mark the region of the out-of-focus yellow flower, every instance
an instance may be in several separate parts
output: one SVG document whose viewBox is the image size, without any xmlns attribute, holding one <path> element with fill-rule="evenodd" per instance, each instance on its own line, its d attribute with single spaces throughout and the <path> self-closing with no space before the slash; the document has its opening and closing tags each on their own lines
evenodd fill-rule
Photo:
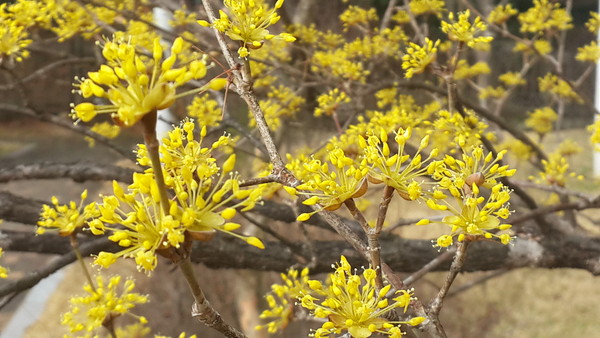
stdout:
<svg viewBox="0 0 600 338">
<path fill-rule="evenodd" d="M 276 12 L 283 4 L 284 0 L 277 0 L 274 8 L 270 8 L 265 4 L 263 0 L 224 0 L 224 5 L 229 10 L 229 15 L 220 9 L 219 13 L 220 17 L 211 24 L 204 20 L 197 21 L 199 24 L 206 27 L 211 26 L 223 33 L 233 40 L 240 41 L 241 46 L 238 50 L 238 54 L 241 58 L 245 58 L 250 54 L 250 50 L 260 48 L 266 40 L 277 38 L 290 42 L 295 41 L 295 37 L 288 33 L 281 33 L 277 35 L 271 34 L 267 28 L 279 21 L 280 17 Z"/>
<path fill-rule="evenodd" d="M 576 59 L 580 61 L 585 61 L 595 63 L 600 59 L 600 46 L 598 46 L 596 41 L 592 41 L 592 42 L 582 47 L 578 47 L 578 52 L 576 56 Z"/>
<path fill-rule="evenodd" d="M 590 12 L 590 18 L 585 25 L 591 33 L 597 34 L 600 29 L 600 13 L 596 12 Z"/>
<path fill-rule="evenodd" d="M 560 3 L 549 2 L 548 0 L 533 0 L 533 7 L 529 8 L 526 12 L 519 14 L 518 18 L 521 24 L 520 31 L 522 32 L 537 33 L 543 33 L 548 30 L 564 30 L 572 28 L 572 19 L 569 13 L 564 8 L 560 8 Z"/>
<path fill-rule="evenodd" d="M 66 205 L 60 205 L 57 197 L 53 195 L 52 200 L 53 206 L 43 205 L 42 211 L 40 215 L 40 221 L 38 221 L 38 227 L 36 231 L 37 234 L 43 234 L 48 229 L 52 229 L 56 228 L 61 236 L 68 236 L 81 229 L 94 219 L 100 215 L 95 202 L 85 205 L 83 200 L 87 199 L 87 189 L 81 195 L 81 201 L 78 206 L 73 200 Z"/>
<path fill-rule="evenodd" d="M 320 95 L 317 99 L 318 105 L 319 106 L 315 109 L 314 116 L 318 117 L 324 115 L 331 116 L 338 108 L 340 104 L 344 103 L 348 103 L 351 101 L 344 91 L 340 91 L 337 87 L 324 94 Z"/>
<path fill-rule="evenodd" d="M 511 4 L 506 5 L 498 5 L 492 10 L 488 16 L 488 21 L 495 24 L 502 24 L 506 22 L 511 17 L 517 14 L 519 12 L 514 8 L 513 8 Z"/>
<path fill-rule="evenodd" d="M 99 123 L 95 123 L 90 129 L 92 131 L 100 135 L 109 139 L 114 139 L 120 134 L 121 128 L 117 125 L 112 124 L 107 122 L 103 122 Z M 83 138 L 88 142 L 89 147 L 95 147 L 95 140 L 92 138 L 87 136 Z"/>
<path fill-rule="evenodd" d="M 497 78 L 507 86 L 515 86 L 522 85 L 526 84 L 526 80 L 522 78 L 522 77 L 519 73 L 515 72 L 508 72 L 502 74 Z"/>
<path fill-rule="evenodd" d="M 553 124 L 558 118 L 557 113 L 550 107 L 544 107 L 533 110 L 535 111 L 529 113 L 529 117 L 525 120 L 525 125 L 538 133 L 542 135 L 547 133 L 553 130 Z"/>
<path fill-rule="evenodd" d="M 6 267 L 0 266 L 0 278 L 6 278 L 8 277 L 8 273 L 9 271 Z M 4 253 L 4 252 L 2 248 L 0 248 L 0 256 L 1 258 Z M 2 220 L 0 220 L 0 223 L 2 223 Z"/>
<path fill-rule="evenodd" d="M 441 17 L 441 13 L 445 10 L 445 1 L 441 0 L 414 0 L 409 2 L 409 7 L 410 11 L 415 15 L 431 14 L 435 14 L 436 16 Z"/>
<path fill-rule="evenodd" d="M 82 289 L 86 292 L 86 296 L 72 297 L 70 300 L 70 311 L 63 314 L 61 324 L 69 327 L 71 333 L 85 334 L 89 334 L 93 333 L 95 329 L 100 328 L 106 321 L 128 313 L 138 304 L 143 304 L 148 302 L 148 296 L 132 292 L 135 287 L 135 282 L 131 279 L 127 279 L 125 283 L 121 283 L 121 276 L 112 276 L 107 284 L 101 275 L 96 276 L 96 283 L 95 288 L 86 283 Z M 143 324 L 147 322 L 145 318 L 134 316 Z"/>
<path fill-rule="evenodd" d="M 309 275 L 308 277 L 309 269 L 305 268 L 300 271 L 294 269 L 290 269 L 287 274 L 280 274 L 283 284 L 273 284 L 271 287 L 271 292 L 265 296 L 269 309 L 263 311 L 260 315 L 261 319 L 271 320 L 266 324 L 257 326 L 256 329 L 258 330 L 266 328 L 269 333 L 274 333 L 285 328 L 293 318 L 293 314 L 296 301 L 304 295 L 310 292 L 308 285 Z"/>
<path fill-rule="evenodd" d="M 540 91 L 544 92 L 548 92 L 557 96 L 561 98 L 573 100 L 579 103 L 583 103 L 583 99 L 577 94 L 569 84 L 569 83 L 553 74 L 549 73 L 546 76 L 538 78 L 538 82 Z"/>
<path fill-rule="evenodd" d="M 456 79 L 463 79 L 475 77 L 479 75 L 486 74 L 490 74 L 491 70 L 488 64 L 484 62 L 478 62 L 472 65 L 469 65 L 466 60 L 459 60 L 459 61 L 455 70 L 454 77 Z"/>
<path fill-rule="evenodd" d="M 364 28 L 368 28 L 369 22 L 378 20 L 377 12 L 375 8 L 366 9 L 356 6 L 350 6 L 340 15 L 340 19 L 343 24 L 344 30 L 345 32 L 352 26 L 363 26 Z"/>
</svg>

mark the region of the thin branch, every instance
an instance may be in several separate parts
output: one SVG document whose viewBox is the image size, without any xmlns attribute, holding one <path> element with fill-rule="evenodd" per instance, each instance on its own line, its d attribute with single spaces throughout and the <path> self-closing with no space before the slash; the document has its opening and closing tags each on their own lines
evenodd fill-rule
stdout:
<svg viewBox="0 0 600 338">
<path fill-rule="evenodd" d="M 423 266 L 423 267 L 406 278 L 403 281 L 405 285 L 410 285 L 417 281 L 429 272 L 430 272 L 441 264 L 445 262 L 455 254 L 456 250 L 454 249 L 450 249 L 445 251 Z"/>
<path fill-rule="evenodd" d="M 467 248 L 469 244 L 468 240 L 461 241 L 463 242 L 458 242 L 456 251 L 450 270 L 447 275 L 445 283 L 439 291 L 436 297 L 432 301 L 429 306 L 429 314 L 433 316 L 438 317 L 440 311 L 442 307 L 443 301 L 447 294 L 450 287 L 454 281 L 459 272 L 461 271 L 466 259 L 466 254 Z"/>
</svg>

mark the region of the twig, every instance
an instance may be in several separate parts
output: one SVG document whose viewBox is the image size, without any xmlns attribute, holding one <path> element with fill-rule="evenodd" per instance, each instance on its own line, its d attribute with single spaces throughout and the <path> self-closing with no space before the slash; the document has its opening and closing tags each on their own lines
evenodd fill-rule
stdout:
<svg viewBox="0 0 600 338">
<path fill-rule="evenodd" d="M 210 304 L 206 298 L 196 279 L 190 259 L 187 257 L 179 262 L 179 267 L 187 281 L 195 301 L 192 307 L 192 316 L 198 319 L 202 323 L 222 333 L 227 337 L 240 338 L 245 338 L 245 335 L 225 322 L 223 320 L 221 316 Z"/>
<path fill-rule="evenodd" d="M 410 285 L 418 280 L 438 266 L 443 263 L 455 254 L 456 250 L 454 249 L 449 249 L 442 253 L 438 256 L 423 266 L 423 267 L 406 278 L 403 281 L 405 285 Z"/>
<path fill-rule="evenodd" d="M 36 285 L 41 280 L 45 278 L 64 267 L 75 261 L 76 257 L 75 253 L 71 251 L 48 264 L 47 266 L 38 271 L 30 273 L 29 275 L 11 283 L 0 286 L 0 297 L 6 296 L 14 292 L 20 292 L 28 289 Z M 80 245 L 80 252 L 83 256 L 87 256 L 93 253 L 95 253 L 107 247 L 112 243 L 106 238 L 102 238 Z"/>
<path fill-rule="evenodd" d="M 453 292 L 448 293 L 447 298 L 453 297 L 473 287 L 483 283 L 489 280 L 500 276 L 508 272 L 512 271 L 513 270 L 506 269 L 502 269 L 493 272 L 485 276 L 460 286 L 460 287 L 456 288 Z"/>
<path fill-rule="evenodd" d="M 467 248 L 469 244 L 468 239 L 463 240 L 465 241 L 458 242 L 456 252 L 452 264 L 448 273 L 444 284 L 430 304 L 428 313 L 437 318 L 442 307 L 443 301 L 446 296 L 449 289 L 459 272 L 461 271 L 465 261 Z"/>
</svg>

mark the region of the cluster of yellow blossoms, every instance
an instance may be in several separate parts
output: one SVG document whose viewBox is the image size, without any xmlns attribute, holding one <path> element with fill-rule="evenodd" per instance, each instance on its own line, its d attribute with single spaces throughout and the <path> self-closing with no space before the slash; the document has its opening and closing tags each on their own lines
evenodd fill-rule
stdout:
<svg viewBox="0 0 600 338">
<path fill-rule="evenodd" d="M 88 73 L 89 78 L 81 79 L 78 92 L 85 98 L 95 97 L 104 98 L 110 101 L 112 105 L 96 105 L 90 102 L 81 103 L 73 107 L 72 114 L 73 118 L 88 122 L 98 114 L 103 113 L 111 114 L 112 119 L 125 126 L 132 126 L 149 112 L 167 108 L 172 105 L 177 97 L 197 92 L 199 89 L 177 95 L 176 89 L 191 80 L 201 78 L 206 75 L 207 69 L 205 62 L 200 59 L 194 60 L 186 64 L 180 64 L 176 66 L 178 56 L 183 50 L 183 39 L 179 37 L 173 43 L 170 56 L 163 60 L 163 49 L 158 38 L 155 39 L 151 59 L 139 52 L 128 41 L 117 39 L 105 42 L 102 49 L 102 54 L 106 60 L 106 64 L 102 65 L 98 71 Z"/>
<path fill-rule="evenodd" d="M 73 297 L 70 300 L 70 310 L 63 314 L 61 323 L 69 328 L 72 334 L 82 335 L 85 337 L 94 337 L 93 332 L 115 318 L 122 315 L 127 314 L 133 316 L 130 312 L 137 304 L 143 304 L 148 302 L 148 296 L 132 292 L 135 287 L 134 281 L 128 278 L 123 284 L 121 276 L 116 276 L 112 277 L 106 282 L 100 274 L 96 278 L 96 285 L 92 286 L 88 284 L 84 285 L 83 289 L 87 294 L 83 296 Z M 144 318 L 135 316 L 142 325 L 148 321 Z"/>
<path fill-rule="evenodd" d="M 68 236 L 84 228 L 87 224 L 100 215 L 95 202 L 85 205 L 84 202 L 88 194 L 86 189 L 81 195 L 81 201 L 78 206 L 75 201 L 71 201 L 66 205 L 60 205 L 57 197 L 53 196 L 51 199 L 53 206 L 43 205 L 42 211 L 40 215 L 41 220 L 38 223 L 37 234 L 41 234 L 45 233 L 47 229 L 53 229 L 58 230 L 60 236 Z"/>
<path fill-rule="evenodd" d="M 422 323 L 426 319 L 422 317 L 414 317 L 407 321 L 389 320 L 389 315 L 397 309 L 402 309 L 405 313 L 413 298 L 411 290 L 398 290 L 392 292 L 391 285 L 387 285 L 380 289 L 375 286 L 376 271 L 371 268 L 366 269 L 358 276 L 345 257 L 341 256 L 339 264 L 332 267 L 336 270 L 328 276 L 325 286 L 320 280 L 308 280 L 308 269 L 303 269 L 299 279 L 297 271 L 292 270 L 286 275 L 282 274 L 285 285 L 273 284 L 273 291 L 280 299 L 286 299 L 285 303 L 278 304 L 270 294 L 266 296 L 270 309 L 263 312 L 261 318 L 275 319 L 265 325 L 260 325 L 257 329 L 267 327 L 270 333 L 285 328 L 292 314 L 293 308 L 290 300 L 299 300 L 301 306 L 309 310 L 315 317 L 327 319 L 312 335 L 317 338 L 336 334 L 347 333 L 356 338 L 366 338 L 376 334 L 381 334 L 394 338 L 398 338 L 404 334 L 400 328 L 401 324 L 416 326 Z"/>
<path fill-rule="evenodd" d="M 101 251 L 94 263 L 107 267 L 114 263 L 118 257 L 133 257 L 139 268 L 148 272 L 153 270 L 157 263 L 157 252 L 171 247 L 178 248 L 185 242 L 196 237 L 200 238 L 217 230 L 237 237 L 258 248 L 264 248 L 263 244 L 258 238 L 239 235 L 233 232 L 241 225 L 230 221 L 236 215 L 238 207 L 244 211 L 252 209 L 261 197 L 262 188 L 246 189 L 239 188 L 239 178 L 233 171 L 235 163 L 235 155 L 231 155 L 219 168 L 211 151 L 230 145 L 230 138 L 223 136 L 209 147 L 202 147 L 202 141 L 207 132 L 205 126 L 200 133 L 200 140 L 196 141 L 194 136 L 195 124 L 189 120 L 169 133 L 160 147 L 165 175 L 165 183 L 175 196 L 165 210 L 161 203 L 160 193 L 151 168 L 142 173 L 134 173 L 133 182 L 125 192 L 118 183 L 113 182 L 114 195 L 103 196 L 103 202 L 99 207 L 101 216 L 90 224 L 91 231 L 96 235 L 104 234 L 107 229 L 113 232 L 108 238 L 126 249 L 115 254 Z M 150 161 L 146 154 L 146 148 L 141 145 L 138 151 L 138 162 L 142 165 L 149 165 Z M 124 225 L 122 229 L 116 225 Z"/>
<path fill-rule="evenodd" d="M 281 33 L 277 35 L 271 34 L 267 28 L 279 21 L 280 17 L 276 12 L 283 4 L 284 0 L 277 0 L 274 8 L 270 8 L 265 4 L 263 0 L 224 0 L 224 5 L 228 9 L 230 16 L 222 10 L 219 11 L 220 17 L 211 24 L 204 20 L 197 21 L 199 24 L 206 27 L 211 26 L 221 32 L 226 34 L 229 38 L 235 41 L 240 41 L 240 47 L 237 54 L 242 58 L 246 58 L 250 53 L 249 49 L 257 49 L 261 47 L 266 40 L 270 40 L 274 38 L 279 38 L 289 42 L 295 41 L 295 37 L 288 33 Z"/>
</svg>

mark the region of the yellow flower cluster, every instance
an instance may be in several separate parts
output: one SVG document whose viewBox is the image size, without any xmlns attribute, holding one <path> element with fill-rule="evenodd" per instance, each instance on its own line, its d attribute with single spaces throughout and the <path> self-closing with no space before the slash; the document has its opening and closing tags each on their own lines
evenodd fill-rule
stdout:
<svg viewBox="0 0 600 338">
<path fill-rule="evenodd" d="M 522 85 L 526 84 L 526 80 L 522 78 L 522 77 L 519 73 L 515 72 L 508 72 L 502 74 L 497 78 L 507 86 L 515 86 Z"/>
<path fill-rule="evenodd" d="M 458 21 L 455 21 L 454 13 L 449 13 L 448 16 L 449 22 L 445 21 L 441 21 L 441 28 L 443 32 L 447 34 L 449 39 L 463 43 L 472 48 L 485 48 L 494 38 L 490 36 L 475 36 L 487 29 L 487 27 L 480 17 L 476 17 L 472 24 L 469 20 L 471 11 L 467 10 L 458 14 Z"/>
<path fill-rule="evenodd" d="M 490 74 L 491 70 L 489 66 L 486 62 L 478 62 L 470 66 L 467 61 L 461 59 L 457 64 L 454 74 L 454 78 L 458 80 L 463 79 L 475 77 L 479 75 L 486 74 Z"/>
<path fill-rule="evenodd" d="M 430 133 L 432 146 L 439 149 L 440 153 L 445 153 L 447 152 L 454 153 L 457 148 L 470 149 L 481 144 L 481 138 L 488 127 L 488 125 L 477 117 L 473 111 L 467 109 L 465 117 L 456 112 L 451 113 L 446 110 L 442 110 L 438 111 L 436 119 L 432 122 L 426 121 L 425 126 L 431 126 L 435 132 Z"/>
<path fill-rule="evenodd" d="M 542 55 L 548 54 L 552 52 L 552 44 L 547 40 L 541 39 L 533 40 L 532 45 L 526 44 L 521 42 L 517 42 L 514 47 L 513 51 L 519 51 L 529 53 L 538 53 Z"/>
<path fill-rule="evenodd" d="M 590 18 L 586 23 L 585 25 L 591 33 L 597 34 L 600 29 L 600 13 L 596 12 L 590 12 Z"/>
<path fill-rule="evenodd" d="M 587 130 L 591 133 L 590 138 L 590 142 L 594 147 L 597 151 L 600 150 L 600 119 L 598 119 L 595 121 L 587 127 Z"/>
<path fill-rule="evenodd" d="M 412 78 L 414 74 L 418 74 L 424 72 L 427 66 L 435 60 L 440 40 L 432 41 L 425 37 L 425 45 L 423 46 L 410 42 L 405 54 L 402 58 L 402 68 L 406 71 L 405 78 Z"/>
<path fill-rule="evenodd" d="M 312 63 L 311 70 L 314 72 L 323 74 L 329 77 L 332 75 L 346 81 L 354 81 L 362 83 L 366 83 L 366 78 L 370 73 L 370 71 L 364 68 L 363 62 L 359 61 L 355 61 L 350 56 L 348 52 L 343 49 L 337 49 L 329 51 L 319 51 L 314 53 L 312 57 Z"/>
<path fill-rule="evenodd" d="M 222 118 L 222 112 L 221 108 L 219 104 L 216 100 L 212 99 L 208 93 L 201 95 L 195 95 L 191 103 L 187 107 L 187 115 L 196 119 L 202 122 L 205 126 L 210 127 L 218 126 Z"/>
<path fill-rule="evenodd" d="M 525 121 L 525 125 L 539 134 L 543 135 L 553 130 L 553 124 L 558 118 L 557 113 L 550 107 L 544 107 L 533 110 L 535 111 L 529 113 L 529 117 Z"/>
<path fill-rule="evenodd" d="M 405 147 L 412 135 L 412 128 L 405 129 L 407 130 L 400 129 L 394 132 L 395 136 L 394 138 L 395 144 L 391 145 L 397 150 L 393 155 L 388 144 L 388 137 L 387 132 L 383 129 L 379 129 L 379 136 L 373 132 L 365 139 L 359 135 L 359 145 L 363 150 L 368 163 L 372 166 L 368 178 L 371 183 L 382 183 L 394 188 L 400 196 L 407 200 L 415 200 L 421 197 L 422 193 L 422 182 L 418 182 L 416 178 L 425 176 L 427 172 L 426 164 L 439 154 L 437 149 L 433 149 L 426 159 L 422 159 L 421 151 L 426 148 L 429 142 L 429 134 L 421 139 L 420 144 L 415 154 L 411 156 L 405 152 Z"/>
<path fill-rule="evenodd" d="M 136 50 L 130 42 L 123 40 L 106 41 L 102 50 L 102 54 L 107 61 L 98 71 L 88 73 L 89 78 L 83 79 L 75 86 L 79 88 L 77 92 L 85 98 L 95 97 L 104 98 L 111 102 L 111 105 L 98 105 L 88 102 L 80 103 L 72 108 L 72 117 L 86 122 L 91 120 L 98 114 L 107 113 L 120 124 L 131 127 L 145 115 L 152 111 L 166 108 L 172 105 L 177 97 L 198 92 L 201 88 L 184 93 L 176 94 L 176 88 L 181 86 L 192 80 L 204 77 L 207 71 L 205 61 L 197 59 L 185 64 L 180 64 L 176 67 L 178 56 L 183 50 L 183 39 L 179 37 L 173 43 L 170 56 L 163 60 L 163 49 L 158 38 L 154 40 L 152 59 L 147 58 L 144 54 Z"/>
<path fill-rule="evenodd" d="M 294 90 L 284 85 L 280 85 L 270 89 L 267 95 L 268 99 L 260 100 L 259 102 L 264 114 L 266 120 L 269 126 L 273 130 L 277 130 L 281 125 L 282 117 L 292 117 L 300 110 L 301 106 L 306 101 L 303 97 L 294 92 Z M 249 124 L 252 128 L 256 126 L 256 122 L 249 111 Z"/>
<path fill-rule="evenodd" d="M 25 48 L 29 46 L 32 42 L 27 31 L 27 26 L 25 26 L 15 18 L 14 13 L 10 12 L 9 9 L 8 4 L 4 3 L 0 7 L 0 62 L 10 59 L 20 62 L 29 56 L 29 52 Z"/>
<path fill-rule="evenodd" d="M 502 24 L 504 23 L 513 16 L 519 12 L 514 8 L 513 8 L 511 4 L 506 5 L 499 5 L 494 8 L 488 15 L 488 22 L 496 24 Z"/>
<path fill-rule="evenodd" d="M 340 19 L 343 24 L 344 31 L 347 31 L 350 27 L 355 26 L 360 26 L 367 30 L 370 22 L 378 20 L 376 9 L 373 7 L 367 10 L 357 6 L 350 6 L 340 15 Z"/>
<path fill-rule="evenodd" d="M 497 234 L 495 230 L 505 230 L 510 229 L 511 225 L 502 223 L 500 219 L 506 219 L 510 214 L 508 203 L 510 196 L 508 188 L 497 182 L 497 178 L 514 176 L 516 169 L 508 169 L 508 165 L 500 166 L 498 162 L 502 159 L 506 151 L 502 151 L 494 158 L 491 152 L 486 155 L 481 147 L 476 147 L 469 154 L 463 153 L 462 159 L 456 159 L 448 155 L 442 160 L 432 162 L 428 168 L 428 173 L 437 181 L 437 185 L 427 202 L 427 206 L 433 210 L 448 211 L 453 215 L 444 217 L 441 222 L 451 227 L 451 233 L 439 237 L 436 242 L 437 247 L 446 247 L 452 245 L 456 236 L 459 242 L 464 240 L 469 236 L 481 236 L 488 238 L 498 237 L 503 244 L 508 244 L 512 238 L 509 233 Z M 430 219 L 423 219 L 416 224 L 423 225 L 431 223 Z M 490 189 L 489 197 L 485 198 L 481 188 Z M 445 191 L 450 193 L 456 203 L 449 202 Z"/>
<path fill-rule="evenodd" d="M 103 122 L 99 123 L 95 123 L 89 130 L 109 139 L 113 139 L 117 137 L 121 132 L 121 128 L 117 125 L 112 124 L 108 122 Z M 88 142 L 89 147 L 95 147 L 95 140 L 92 138 L 87 136 L 83 138 Z"/>
<path fill-rule="evenodd" d="M 445 11 L 445 1 L 441 0 L 414 0 L 409 2 L 409 8 L 411 12 L 415 15 L 434 14 L 441 18 L 441 12 Z"/>
<path fill-rule="evenodd" d="M 257 49 L 263 46 L 264 41 L 276 38 L 282 39 L 288 42 L 295 42 L 295 37 L 288 33 L 281 33 L 277 35 L 271 34 L 267 28 L 280 20 L 280 16 L 276 12 L 283 4 L 284 0 L 277 0 L 274 8 L 270 8 L 265 4 L 263 0 L 224 0 L 224 4 L 230 13 L 231 17 L 221 10 L 219 11 L 220 17 L 211 24 L 204 20 L 199 20 L 198 23 L 204 27 L 212 26 L 220 32 L 225 33 L 231 40 L 240 41 L 241 46 L 238 50 L 238 55 L 242 58 L 246 58 L 250 53 L 249 49 Z"/>
<path fill-rule="evenodd" d="M 548 92 L 557 96 L 561 98 L 574 100 L 579 103 L 583 103 L 583 100 L 573 89 L 565 80 L 561 79 L 556 75 L 549 73 L 546 76 L 538 78 L 538 82 L 540 91 L 544 92 Z"/>
<path fill-rule="evenodd" d="M 351 101 L 345 92 L 341 91 L 337 88 L 334 88 L 326 93 L 321 95 L 317 98 L 318 106 L 315 110 L 314 115 L 316 117 L 323 115 L 331 116 L 335 111 L 339 108 L 340 104 L 347 103 Z"/>
<path fill-rule="evenodd" d="M 305 268 L 300 271 L 291 268 L 286 274 L 279 274 L 284 284 L 273 284 L 271 287 L 271 292 L 265 296 L 269 309 L 263 311 L 259 317 L 262 319 L 271 320 L 266 324 L 257 326 L 256 329 L 258 330 L 266 328 L 269 333 L 274 333 L 285 328 L 293 318 L 294 309 L 296 300 L 308 292 L 309 268 Z"/>
<path fill-rule="evenodd" d="M 578 53 L 577 51 L 576 59 L 580 61 L 584 61 L 595 63 L 600 59 L 600 46 L 598 46 L 596 41 L 592 41 L 592 42 L 582 47 L 578 48 Z"/>
<path fill-rule="evenodd" d="M 302 203 L 306 205 L 313 205 L 320 204 L 320 209 L 331 210 L 337 210 L 347 200 L 351 198 L 357 198 L 361 196 L 366 192 L 368 184 L 366 178 L 369 169 L 365 158 L 358 163 L 353 159 L 347 156 L 341 148 L 329 149 L 327 162 L 312 158 L 311 160 L 303 162 L 302 159 L 297 159 L 287 166 L 291 169 L 303 183 L 294 188 L 285 188 L 288 192 L 294 195 L 298 194 L 311 196 Z M 309 219 L 311 215 L 318 211 L 308 213 L 304 213 L 298 216 L 298 221 L 304 221 Z"/>
<path fill-rule="evenodd" d="M 542 163 L 544 170 L 538 173 L 539 179 L 532 176 L 528 178 L 538 183 L 542 183 L 554 186 L 565 187 L 568 178 L 575 178 L 579 180 L 584 180 L 583 176 L 569 170 L 570 166 L 564 155 L 557 151 L 550 154 L 547 160 L 542 160 Z"/>
<path fill-rule="evenodd" d="M 548 0 L 533 0 L 533 7 L 529 8 L 526 12 L 519 14 L 518 19 L 521 24 L 520 31 L 522 32 L 537 33 L 544 33 L 545 31 L 558 30 L 564 30 L 572 28 L 572 19 L 569 13 L 564 8 L 560 8 L 560 4 L 555 2 L 551 2 Z"/>
<path fill-rule="evenodd" d="M 130 314 L 130 311 L 138 304 L 143 304 L 148 302 L 148 296 L 132 292 L 136 286 L 133 280 L 127 279 L 123 284 L 121 276 L 112 276 L 107 283 L 101 275 L 96 276 L 96 287 L 86 284 L 82 288 L 86 292 L 86 296 L 72 297 L 70 300 L 70 311 L 63 314 L 61 324 L 69 327 L 71 334 L 82 334 L 89 336 L 97 329 L 103 326 L 105 322 L 125 314 Z M 136 316 L 139 322 L 143 324 L 147 322 L 145 318 Z"/>
<path fill-rule="evenodd" d="M 6 267 L 0 266 L 0 278 L 4 278 L 3 279 L 8 277 L 8 271 L 9 271 Z M 4 252 L 2 248 L 0 248 L 0 256 L 1 258 L 4 253 Z M 0 220 L 0 223 L 2 223 L 2 220 Z"/>
<path fill-rule="evenodd" d="M 104 196 L 103 202 L 99 207 L 102 216 L 90 225 L 92 232 L 99 235 L 110 229 L 113 234 L 108 238 L 126 249 L 114 254 L 101 251 L 94 263 L 108 268 L 119 257 L 134 257 L 140 270 L 152 271 L 157 263 L 156 251 L 171 247 L 179 248 L 181 244 L 198 234 L 209 234 L 217 230 L 232 235 L 245 241 L 249 244 L 262 249 L 264 245 L 258 238 L 239 235 L 233 232 L 241 225 L 230 221 L 236 215 L 238 207 L 244 211 L 252 209 L 261 197 L 262 188 L 240 189 L 238 175 L 233 173 L 235 162 L 235 155 L 231 155 L 219 168 L 211 151 L 229 145 L 229 137 L 223 136 L 209 147 L 202 147 L 202 141 L 206 134 L 205 126 L 200 133 L 200 141 L 196 141 L 194 135 L 195 123 L 188 121 L 168 134 L 160 148 L 165 174 L 165 183 L 175 197 L 171 200 L 166 213 L 164 206 L 160 205 L 160 195 L 152 171 L 134 174 L 132 183 L 127 190 L 127 194 L 115 181 L 113 185 L 114 195 Z M 142 165 L 149 165 L 150 161 L 146 154 L 146 148 L 141 145 L 138 151 L 138 162 Z"/>
<path fill-rule="evenodd" d="M 488 87 L 481 88 L 479 92 L 479 98 L 483 99 L 492 98 L 498 98 L 502 97 L 506 93 L 506 89 L 505 88 L 501 86 L 496 87 L 490 86 L 486 86 Z"/>
<path fill-rule="evenodd" d="M 78 205 L 73 201 L 66 205 L 60 205 L 57 197 L 53 195 L 52 201 L 53 206 L 43 205 L 36 233 L 41 234 L 45 233 L 47 229 L 57 229 L 60 236 L 68 236 L 81 229 L 95 218 L 100 215 L 95 202 L 85 205 L 83 200 L 87 199 L 87 189 L 81 195 L 81 203 Z"/>
<path fill-rule="evenodd" d="M 376 271 L 371 268 L 365 269 L 361 275 L 355 273 L 345 257 L 341 255 L 340 262 L 335 271 L 329 277 L 328 283 L 324 286 L 319 280 L 309 280 L 308 283 L 311 293 L 304 295 L 301 299 L 302 306 L 312 311 L 313 315 L 318 318 L 324 318 L 328 320 L 313 334 L 317 338 L 348 332 L 354 338 L 366 338 L 376 334 L 380 334 L 395 338 L 400 338 L 403 334 L 399 326 L 403 324 L 414 326 L 421 324 L 426 318 L 421 317 L 415 317 L 407 321 L 393 321 L 386 318 L 387 314 L 397 309 L 403 309 L 405 313 L 411 301 L 415 299 L 412 295 L 412 290 L 400 290 L 394 291 L 393 298 L 388 299 L 387 295 L 390 291 L 391 285 L 384 286 L 380 291 L 375 286 Z"/>
</svg>

